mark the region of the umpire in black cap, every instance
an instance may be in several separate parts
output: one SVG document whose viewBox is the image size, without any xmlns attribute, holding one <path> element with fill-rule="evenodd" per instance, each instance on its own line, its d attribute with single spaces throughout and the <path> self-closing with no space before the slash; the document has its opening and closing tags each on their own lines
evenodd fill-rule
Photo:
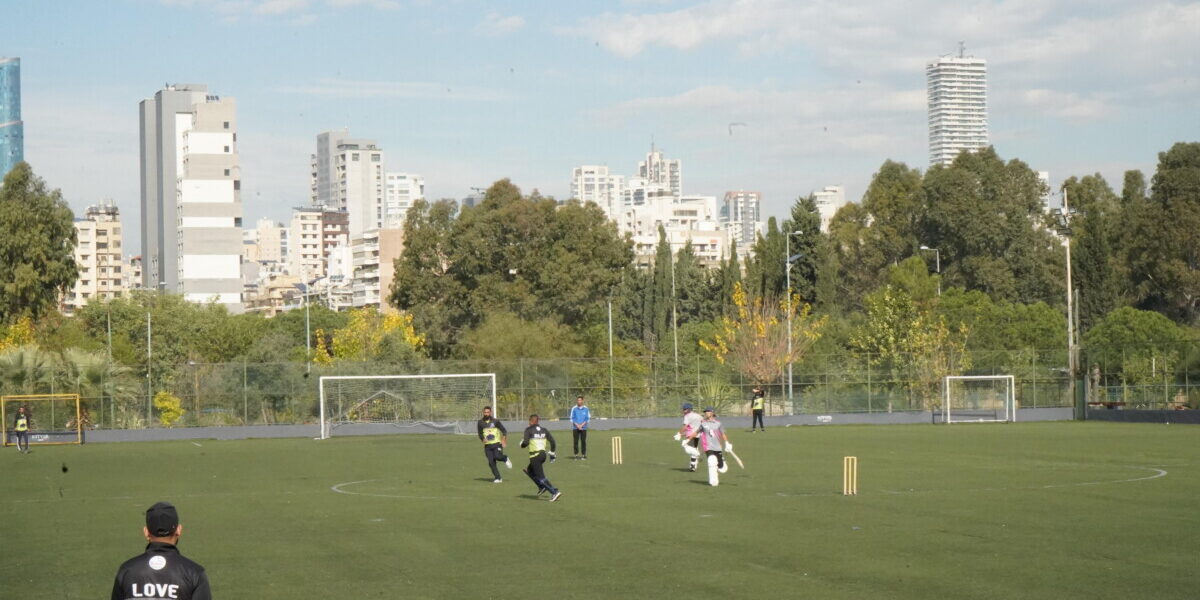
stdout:
<svg viewBox="0 0 1200 600">
<path fill-rule="evenodd" d="M 157 502 L 147 510 L 143 532 L 148 544 L 144 553 L 124 562 L 118 570 L 112 592 L 111 600 L 211 600 L 211 593 L 207 576 L 203 567 L 180 554 L 177 547 L 182 530 L 175 507 L 168 502 Z"/>
</svg>

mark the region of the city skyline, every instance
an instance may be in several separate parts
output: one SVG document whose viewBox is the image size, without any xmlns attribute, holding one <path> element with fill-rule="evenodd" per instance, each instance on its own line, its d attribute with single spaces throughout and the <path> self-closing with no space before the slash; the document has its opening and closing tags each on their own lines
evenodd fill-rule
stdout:
<svg viewBox="0 0 1200 600">
<path fill-rule="evenodd" d="M 888 158 L 924 169 L 928 155 L 924 65 L 965 40 L 972 55 L 988 59 L 990 135 L 1000 155 L 1051 173 L 1051 182 L 1099 171 L 1114 183 L 1125 168 L 1152 171 L 1159 151 L 1200 135 L 1194 112 L 1200 4 L 1166 2 L 1081 8 L 1067 1 L 1030 5 L 982 2 L 923 10 L 870 2 L 849 9 L 823 3 L 740 2 L 586 3 L 523 8 L 476 3 L 276 1 L 203 2 L 146 0 L 101 6 L 80 2 L 10 7 L 10 15 L 24 24 L 5 39 L 0 55 L 21 57 L 26 159 L 77 211 L 111 197 L 131 221 L 138 218 L 137 102 L 168 82 L 200 81 L 237 99 L 246 223 L 265 217 L 280 221 L 308 198 L 310 157 L 317 133 L 345 128 L 388 149 L 386 171 L 421 173 L 428 198 L 462 197 L 503 177 L 561 199 L 570 196 L 570 170 L 580 165 L 606 165 L 615 173 L 631 176 L 650 141 L 687 165 L 686 193 L 719 196 L 739 188 L 762 191 L 764 217 L 785 215 L 795 197 L 840 184 L 851 202 L 859 200 L 873 172 Z M 356 40 L 342 50 L 313 42 L 321 35 Z"/>
</svg>

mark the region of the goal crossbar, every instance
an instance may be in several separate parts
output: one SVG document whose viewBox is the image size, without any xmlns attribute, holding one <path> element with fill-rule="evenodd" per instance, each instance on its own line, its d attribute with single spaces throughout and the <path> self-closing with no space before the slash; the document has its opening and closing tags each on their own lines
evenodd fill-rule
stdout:
<svg viewBox="0 0 1200 600">
<path fill-rule="evenodd" d="M 320 439 L 331 438 L 334 422 L 329 411 L 330 399 L 326 393 L 330 385 L 339 382 L 366 382 L 429 381 L 456 379 L 462 380 L 481 379 L 487 387 L 484 398 L 495 412 L 497 403 L 495 373 L 468 373 L 463 374 L 389 375 L 367 375 L 323 376 L 319 378 Z M 380 389 L 369 390 L 359 398 L 351 399 L 349 407 L 342 407 L 345 414 L 364 413 L 369 412 L 371 405 L 379 401 L 405 402 L 402 395 L 379 386 Z M 410 418 L 405 418 L 395 415 L 386 421 L 394 423 L 409 422 L 423 423 L 437 427 L 453 424 L 457 419 L 449 419 L 452 423 L 436 422 L 432 409 L 428 420 L 417 419 L 415 414 L 410 414 Z"/>
<path fill-rule="evenodd" d="M 944 423 L 981 422 L 1016 422 L 1018 405 L 1016 397 L 1015 376 L 1009 375 L 961 375 L 959 376 L 946 376 L 943 381 L 942 415 Z M 995 407 L 989 408 L 968 408 L 964 406 L 954 406 L 955 402 L 952 396 L 952 383 L 957 382 L 971 382 L 974 381 L 993 381 L 1006 383 L 1003 395 L 1001 410 L 997 411 Z"/>
<path fill-rule="evenodd" d="M 0 445 L 6 446 L 16 445 L 14 431 L 11 425 L 18 407 L 24 406 L 29 407 L 31 427 L 28 434 L 30 444 L 42 445 L 82 444 L 83 440 L 82 432 L 81 403 L 79 394 L 35 394 L 31 395 L 0 395 Z M 62 408 L 56 407 L 55 402 L 62 403 Z"/>
</svg>

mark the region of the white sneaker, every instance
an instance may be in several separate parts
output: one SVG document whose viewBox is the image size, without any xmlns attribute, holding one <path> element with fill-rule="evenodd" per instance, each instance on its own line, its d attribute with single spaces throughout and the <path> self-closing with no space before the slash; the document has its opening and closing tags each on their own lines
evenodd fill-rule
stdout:
<svg viewBox="0 0 1200 600">
<path fill-rule="evenodd" d="M 718 469 L 718 472 L 723 474 L 727 472 L 728 470 L 728 463 L 726 463 Z"/>
<path fill-rule="evenodd" d="M 493 480 L 493 483 L 502 483 L 502 479 L 501 479 L 498 478 Z"/>
<path fill-rule="evenodd" d="M 513 469 L 511 459 L 507 458 L 506 459 L 505 464 L 508 469 Z"/>
<path fill-rule="evenodd" d="M 549 501 L 553 502 L 557 500 L 562 496 L 562 492 L 560 491 L 553 494 Z"/>
</svg>

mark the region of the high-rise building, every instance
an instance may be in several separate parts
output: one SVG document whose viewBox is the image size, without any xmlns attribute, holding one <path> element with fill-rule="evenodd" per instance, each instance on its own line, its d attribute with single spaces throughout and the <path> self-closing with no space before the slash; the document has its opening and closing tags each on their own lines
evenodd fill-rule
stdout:
<svg viewBox="0 0 1200 600">
<path fill-rule="evenodd" d="M 625 180 L 623 176 L 610 174 L 609 166 L 585 165 L 573 169 L 571 185 L 571 198 L 576 199 L 583 203 L 592 202 L 598 205 L 605 213 L 608 218 L 615 220 L 620 213 L 624 198 Z"/>
<path fill-rule="evenodd" d="M 320 133 L 317 137 L 317 152 L 311 156 L 311 197 L 313 205 L 332 210 L 347 210 L 351 236 L 360 236 L 368 230 L 381 228 L 384 224 L 384 188 L 383 151 L 374 140 L 350 138 L 348 131 Z"/>
<path fill-rule="evenodd" d="M 0 181 L 19 162 L 24 161 L 23 146 L 23 122 L 21 118 L 20 59 L 0 57 Z"/>
<path fill-rule="evenodd" d="M 928 103 L 929 153 L 931 165 L 950 164 L 961 151 L 972 151 L 988 146 L 988 134 L 986 84 L 986 60 L 965 55 L 961 44 L 958 56 L 944 56 L 929 62 L 926 67 Z"/>
<path fill-rule="evenodd" d="M 682 185 L 681 160 L 675 159 L 665 159 L 662 152 L 657 150 L 653 144 L 644 161 L 640 161 L 638 167 L 638 176 L 647 187 L 662 188 L 669 190 L 670 195 L 680 199 L 682 195 Z"/>
<path fill-rule="evenodd" d="M 122 227 L 118 209 L 111 200 L 101 204 L 88 207 L 83 218 L 77 218 L 74 223 L 77 235 L 74 257 L 78 270 L 79 276 L 72 290 L 63 297 L 62 306 L 64 314 L 70 315 L 94 298 L 109 299 L 122 296 L 126 288 L 123 270 L 122 239 Z"/>
<path fill-rule="evenodd" d="M 325 211 L 319 207 L 299 207 L 293 210 L 289 233 L 289 273 L 298 277 L 305 283 L 325 275 L 322 242 L 322 215 Z"/>
<path fill-rule="evenodd" d="M 210 94 L 206 85 L 172 84 L 140 103 L 142 236 L 144 287 L 181 293 L 188 301 L 221 303 L 237 313 L 241 310 L 242 209 L 236 135 L 236 105 L 233 99 Z"/>
<path fill-rule="evenodd" d="M 842 206 L 846 204 L 845 191 L 842 186 L 826 186 L 820 191 L 813 192 L 813 196 L 820 216 L 820 228 L 822 232 L 828 232 L 830 223 L 835 214 Z"/>
<path fill-rule="evenodd" d="M 634 245 L 635 265 L 642 269 L 653 264 L 659 241 L 659 226 L 664 230 L 673 255 L 690 244 L 700 263 L 707 267 L 716 267 L 728 252 L 728 236 L 726 228 L 717 219 L 716 197 L 710 196 L 684 196 L 677 200 L 665 200 L 637 206 L 624 207 L 618 226 L 622 234 L 630 234 Z"/>
<path fill-rule="evenodd" d="M 398 228 L 403 226 L 408 210 L 416 200 L 424 199 L 424 180 L 422 176 L 414 174 L 398 172 L 387 172 L 385 179 L 385 195 L 384 226 L 388 228 Z"/>
<path fill-rule="evenodd" d="M 726 192 L 720 214 L 720 220 L 725 224 L 731 242 L 736 242 L 744 255 L 755 242 L 757 236 L 761 231 L 761 194 L 757 192 L 739 190 Z"/>
</svg>

